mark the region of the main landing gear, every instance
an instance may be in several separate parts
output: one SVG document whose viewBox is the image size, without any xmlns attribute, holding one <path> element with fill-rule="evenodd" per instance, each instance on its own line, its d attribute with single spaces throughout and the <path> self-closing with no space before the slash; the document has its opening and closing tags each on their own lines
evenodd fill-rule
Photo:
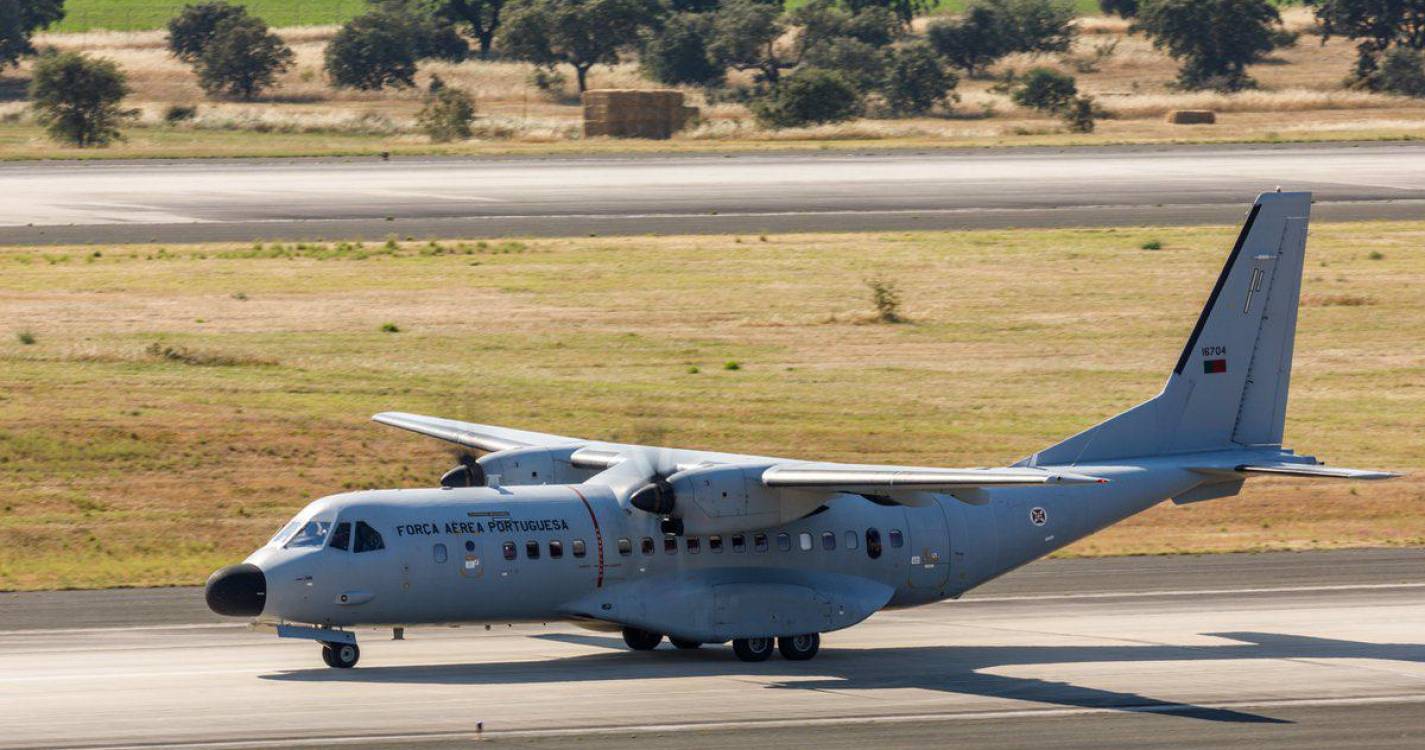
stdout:
<svg viewBox="0 0 1425 750">
<path fill-rule="evenodd" d="M 740 660 L 747 662 L 759 662 L 767 660 L 779 649 L 783 657 L 791 661 L 802 661 L 812 659 L 819 652 L 820 636 L 816 632 L 794 636 L 745 638 L 732 640 L 733 651 Z M 626 626 L 622 632 L 624 641 L 632 649 L 638 651 L 650 651 L 658 647 L 663 639 L 664 635 Z M 669 637 L 670 643 L 680 650 L 690 650 L 699 648 L 704 644 L 698 641 Z"/>
<path fill-rule="evenodd" d="M 354 643 L 344 643 L 322 642 L 322 658 L 327 665 L 334 668 L 347 669 L 354 667 L 360 658 L 360 648 Z"/>
</svg>

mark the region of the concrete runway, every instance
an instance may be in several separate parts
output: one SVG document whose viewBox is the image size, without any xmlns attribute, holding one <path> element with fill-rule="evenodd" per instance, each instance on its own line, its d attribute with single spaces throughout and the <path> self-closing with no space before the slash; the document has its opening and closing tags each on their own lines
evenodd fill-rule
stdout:
<svg viewBox="0 0 1425 750">
<path fill-rule="evenodd" d="M 892 230 L 1000 227 L 1236 223 L 1256 193 L 1277 188 L 1317 192 L 1316 218 L 1324 220 L 1425 218 L 1425 144 L 1263 145 L 794 153 L 608 157 L 219 160 L 66 163 L 47 162 L 0 165 L 0 243 L 30 244 L 218 240 L 381 239 L 391 235 L 419 237 L 569 236 L 607 234 Z"/>
<path fill-rule="evenodd" d="M 222 624 L 16 629 L 17 617 L 62 617 L 87 603 L 81 595 L 12 594 L 0 599 L 0 747 L 298 747 L 333 744 L 379 747 L 466 747 L 484 722 L 483 740 L 519 747 L 622 747 L 651 740 L 668 747 L 789 747 L 846 748 L 922 746 L 1069 747 L 1421 747 L 1425 733 L 1425 551 L 1403 551 L 1059 561 L 1035 564 L 962 601 L 878 615 L 859 627 L 825 636 L 822 654 L 813 662 L 742 664 L 725 647 L 633 654 L 615 638 L 559 625 L 415 630 L 401 643 L 365 631 L 362 666 L 347 673 L 322 667 L 314 646 Z M 115 622 L 125 622 L 122 592 L 107 592 Z"/>
</svg>

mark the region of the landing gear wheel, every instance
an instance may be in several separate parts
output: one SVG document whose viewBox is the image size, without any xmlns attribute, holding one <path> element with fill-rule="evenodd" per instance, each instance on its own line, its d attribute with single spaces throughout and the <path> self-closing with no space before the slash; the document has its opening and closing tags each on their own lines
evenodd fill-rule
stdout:
<svg viewBox="0 0 1425 750">
<path fill-rule="evenodd" d="M 662 641 L 664 635 L 626 626 L 622 632 L 625 643 L 632 649 L 636 651 L 647 651 L 655 649 Z"/>
<path fill-rule="evenodd" d="M 810 660 L 819 652 L 819 634 L 813 633 L 809 634 L 778 638 L 778 647 L 784 658 L 794 661 Z"/>
<path fill-rule="evenodd" d="M 669 637 L 670 643 L 678 649 L 683 650 L 691 650 L 700 648 L 703 644 L 702 642 L 691 640 L 687 640 L 679 638 Z"/>
<path fill-rule="evenodd" d="M 739 659 L 745 662 L 759 662 L 767 660 L 772 654 L 775 648 L 774 639 L 770 637 L 755 638 L 733 639 L 733 651 Z"/>
<path fill-rule="evenodd" d="M 333 643 L 322 643 L 322 659 L 330 667 L 341 669 L 348 669 L 354 667 L 359 660 L 360 652 L 357 644 Z"/>
</svg>

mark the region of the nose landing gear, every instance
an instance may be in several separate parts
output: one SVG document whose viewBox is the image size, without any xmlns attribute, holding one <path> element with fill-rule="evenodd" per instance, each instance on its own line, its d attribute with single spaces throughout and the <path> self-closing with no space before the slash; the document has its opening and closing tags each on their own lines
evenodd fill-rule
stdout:
<svg viewBox="0 0 1425 750">
<path fill-rule="evenodd" d="M 322 659 L 330 667 L 341 669 L 348 669 L 354 667 L 358 661 L 360 656 L 359 647 L 354 643 L 339 643 L 323 642 L 322 647 Z"/>
</svg>

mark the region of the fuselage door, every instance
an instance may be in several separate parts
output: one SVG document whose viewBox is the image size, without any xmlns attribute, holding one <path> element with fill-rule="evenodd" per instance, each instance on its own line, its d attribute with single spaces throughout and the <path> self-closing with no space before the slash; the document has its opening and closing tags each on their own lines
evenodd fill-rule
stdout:
<svg viewBox="0 0 1425 750">
<path fill-rule="evenodd" d="M 486 569 L 481 542 L 477 539 L 467 538 L 460 545 L 458 550 L 459 568 L 459 574 L 465 580 L 472 583 L 483 579 Z"/>
<path fill-rule="evenodd" d="M 949 542 L 949 529 L 942 504 L 938 501 L 927 505 L 906 507 L 908 538 L 905 552 L 908 556 L 910 585 L 917 588 L 938 589 L 945 586 L 949 577 L 951 553 Z"/>
</svg>

